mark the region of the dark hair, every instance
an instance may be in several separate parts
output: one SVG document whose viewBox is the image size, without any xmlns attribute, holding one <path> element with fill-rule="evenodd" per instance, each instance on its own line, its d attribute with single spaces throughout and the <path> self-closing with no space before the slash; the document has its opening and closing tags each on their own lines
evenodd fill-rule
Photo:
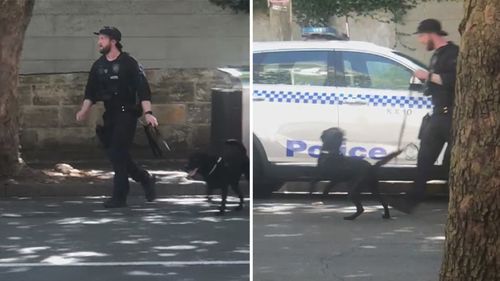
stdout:
<svg viewBox="0 0 500 281">
<path fill-rule="evenodd" d="M 116 42 L 116 46 L 119 51 L 122 51 L 123 46 L 120 42 Z"/>
</svg>

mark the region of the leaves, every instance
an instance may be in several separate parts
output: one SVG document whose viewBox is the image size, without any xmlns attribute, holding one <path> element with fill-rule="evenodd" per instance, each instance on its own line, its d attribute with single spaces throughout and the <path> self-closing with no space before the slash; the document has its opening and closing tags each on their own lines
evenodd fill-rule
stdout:
<svg viewBox="0 0 500 281">
<path fill-rule="evenodd" d="M 229 8 L 236 12 L 242 12 L 249 13 L 250 9 L 250 0 L 208 0 L 212 3 L 223 8 L 224 9 Z"/>
<path fill-rule="evenodd" d="M 316 25 L 325 26 L 329 25 L 329 17 L 334 16 L 340 17 L 347 16 L 374 16 L 380 11 L 392 13 L 393 17 L 389 20 L 393 22 L 398 22 L 407 11 L 415 7 L 419 1 L 417 0 L 317 0 L 313 1 L 307 0 L 296 0 L 293 2 L 295 12 L 299 23 L 304 26 Z"/>
<path fill-rule="evenodd" d="M 431 0 L 292 0 L 293 10 L 298 22 L 301 26 L 328 26 L 330 17 L 334 16 L 338 17 L 351 16 L 362 16 L 375 17 L 379 11 L 391 13 L 392 17 L 390 18 L 390 22 L 401 23 L 408 11 L 416 7 L 420 3 L 427 2 Z M 254 0 L 254 9 L 262 10 L 267 8 L 267 0 Z"/>
</svg>

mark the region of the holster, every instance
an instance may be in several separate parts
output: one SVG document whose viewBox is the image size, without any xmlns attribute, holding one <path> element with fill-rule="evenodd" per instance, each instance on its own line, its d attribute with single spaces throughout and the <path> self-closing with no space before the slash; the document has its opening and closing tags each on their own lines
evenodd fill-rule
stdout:
<svg viewBox="0 0 500 281">
<path fill-rule="evenodd" d="M 418 139 L 422 139 L 424 135 L 428 130 L 429 124 L 430 126 L 431 116 L 428 114 L 426 114 L 422 119 L 422 120 L 418 136 Z"/>
</svg>

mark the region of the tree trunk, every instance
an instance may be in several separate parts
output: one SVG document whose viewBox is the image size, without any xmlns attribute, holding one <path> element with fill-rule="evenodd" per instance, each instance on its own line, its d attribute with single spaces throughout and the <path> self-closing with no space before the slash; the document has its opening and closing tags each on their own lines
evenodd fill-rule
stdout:
<svg viewBox="0 0 500 281">
<path fill-rule="evenodd" d="M 15 174 L 19 167 L 19 133 L 18 110 L 17 93 L 19 64 L 21 52 L 23 44 L 25 31 L 30 20 L 34 4 L 34 0 L 0 0 L 0 178 Z"/>
<path fill-rule="evenodd" d="M 285 6 L 276 6 L 276 8 L 270 7 L 269 12 L 271 29 L 278 41 L 288 41 L 292 40 L 292 27 L 291 16 L 292 10 L 291 12 L 292 5 L 291 7 L 291 1 Z"/>
<path fill-rule="evenodd" d="M 500 123 L 500 4 L 499 0 L 465 0 L 465 15 L 459 29 L 462 35 L 458 65 L 457 87 L 453 125 L 454 145 L 452 152 L 452 158 L 450 178 L 450 195 L 449 214 L 446 230 L 445 252 L 440 277 L 440 281 L 500 281 Z"/>
</svg>

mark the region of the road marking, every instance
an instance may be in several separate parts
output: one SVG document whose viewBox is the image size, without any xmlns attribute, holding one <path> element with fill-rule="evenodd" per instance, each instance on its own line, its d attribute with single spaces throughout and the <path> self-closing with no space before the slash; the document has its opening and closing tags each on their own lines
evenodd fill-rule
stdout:
<svg viewBox="0 0 500 281">
<path fill-rule="evenodd" d="M 59 264 L 49 263 L 0 263 L 0 268 L 27 267 L 59 267 L 63 266 L 70 267 L 75 267 L 79 266 L 84 267 L 95 267 L 118 266 L 154 266 L 156 265 L 169 267 L 190 266 L 199 266 L 222 265 L 250 265 L 249 261 L 238 260 L 240 261 L 148 261 L 126 262 L 79 262 Z"/>
<path fill-rule="evenodd" d="M 299 233 L 297 234 L 265 234 L 264 237 L 272 238 L 277 237 L 297 237 L 302 236 L 304 235 Z"/>
</svg>

